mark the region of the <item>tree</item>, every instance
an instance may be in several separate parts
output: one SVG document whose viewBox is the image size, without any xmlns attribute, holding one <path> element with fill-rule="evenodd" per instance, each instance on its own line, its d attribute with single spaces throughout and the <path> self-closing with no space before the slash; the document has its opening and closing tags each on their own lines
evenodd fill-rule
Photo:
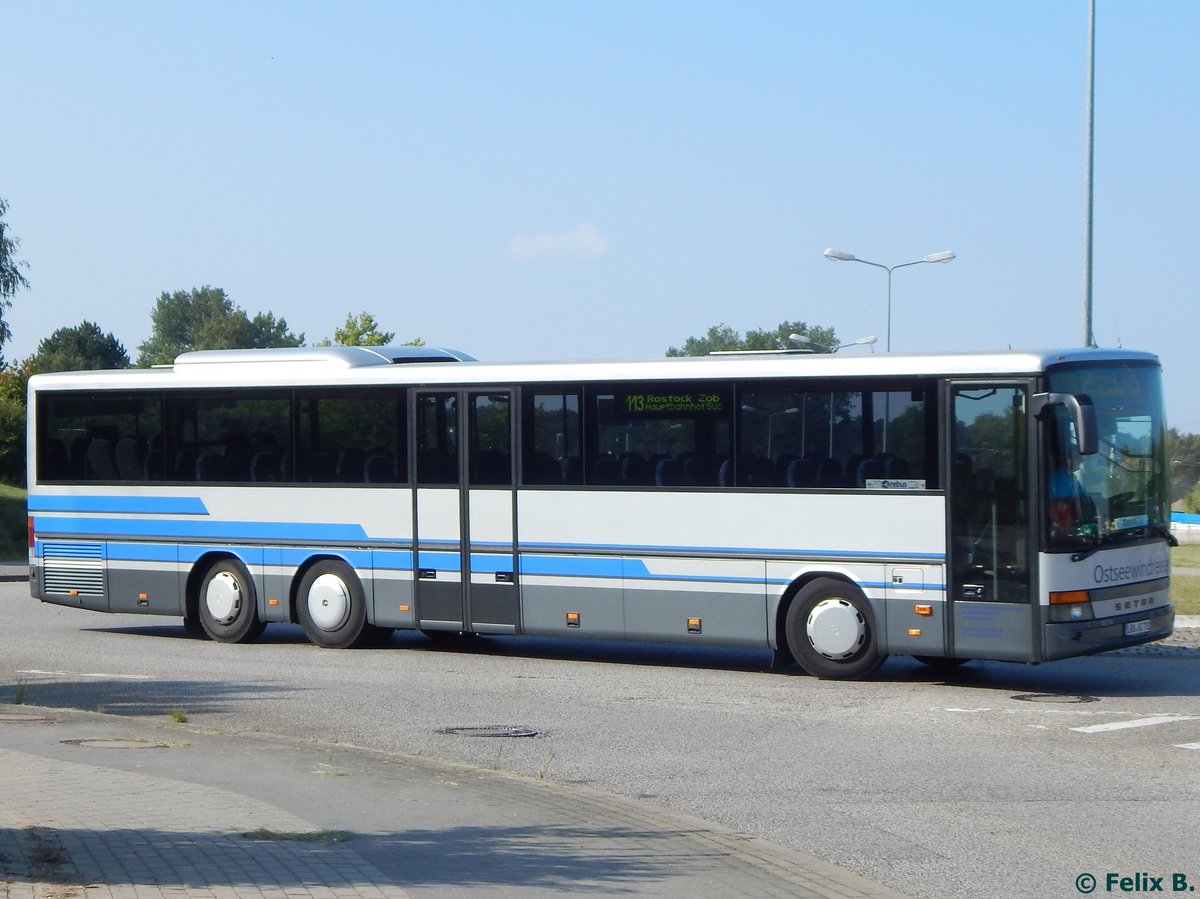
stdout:
<svg viewBox="0 0 1200 899">
<path fill-rule="evenodd" d="M 27 383 L 30 373 L 26 367 L 15 365 L 0 369 L 0 482 L 24 487 L 26 474 L 26 397 Z"/>
<path fill-rule="evenodd" d="M 1200 481 L 1200 435 L 1179 432 L 1174 428 L 1170 428 L 1168 432 L 1167 451 L 1171 466 L 1172 484 L 1171 499 L 1175 501 L 1193 494 L 1192 501 L 1196 504 L 1200 504 L 1200 492 L 1197 488 Z"/>
<path fill-rule="evenodd" d="M 0 198 L 0 364 L 3 363 L 2 347 L 12 336 L 10 327 L 4 317 L 4 310 L 11 308 L 11 299 L 20 288 L 28 288 L 29 284 L 20 269 L 29 267 L 27 263 L 16 259 L 15 254 L 20 244 L 19 239 L 12 237 L 2 218 L 7 211 L 8 203 Z"/>
<path fill-rule="evenodd" d="M 744 337 L 731 327 L 723 323 L 712 326 L 704 337 L 689 337 L 680 348 L 672 346 L 665 352 L 668 357 L 701 356 L 720 351 L 763 350 L 790 348 L 811 348 L 815 352 L 832 352 L 837 346 L 837 337 L 834 329 L 815 325 L 811 326 L 801 321 L 790 322 L 784 321 L 773 330 L 759 329 L 747 331 Z M 799 344 L 789 340 L 794 333 L 807 338 L 812 344 Z"/>
<path fill-rule="evenodd" d="M 1182 511 L 1193 514 L 1200 513 L 1200 484 L 1198 484 L 1190 493 L 1183 497 L 1182 502 Z"/>
<path fill-rule="evenodd" d="M 334 331 L 332 340 L 327 338 L 316 345 L 320 346 L 387 346 L 394 340 L 395 332 L 381 332 L 374 316 L 366 310 L 356 316 L 352 313 L 348 314 L 345 323 Z"/>
<path fill-rule="evenodd" d="M 286 320 L 281 318 L 277 319 L 271 312 L 258 312 L 250 321 L 249 348 L 262 348 L 296 346 L 302 345 L 304 341 L 304 334 L 295 335 L 290 332 Z"/>
<path fill-rule="evenodd" d="M 112 333 L 104 333 L 98 324 L 85 320 L 79 326 L 59 328 L 40 342 L 35 353 L 25 361 L 26 367 L 33 372 L 48 372 L 129 368 L 131 364 L 124 346 Z"/>
<path fill-rule="evenodd" d="M 169 364 L 181 353 L 194 350 L 294 346 L 303 344 L 304 336 L 291 333 L 285 320 L 270 313 L 257 313 L 252 319 L 226 295 L 223 289 L 205 286 L 198 289 L 161 294 L 151 315 L 153 327 L 152 336 L 139 346 L 138 366 L 145 367 L 156 364 Z"/>
</svg>

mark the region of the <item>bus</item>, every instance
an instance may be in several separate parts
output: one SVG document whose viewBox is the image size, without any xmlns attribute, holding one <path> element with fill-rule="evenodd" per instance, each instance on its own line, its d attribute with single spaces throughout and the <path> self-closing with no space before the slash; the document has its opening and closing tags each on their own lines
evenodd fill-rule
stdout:
<svg viewBox="0 0 1200 899">
<path fill-rule="evenodd" d="M 866 678 L 891 654 L 947 666 L 975 659 L 1036 663 L 1127 647 L 1171 635 L 1169 477 L 1160 363 L 1152 353 L 1105 349 L 919 354 L 740 353 L 644 361 L 484 363 L 456 351 L 422 347 L 320 347 L 188 352 L 162 368 L 35 375 L 28 383 L 28 498 L 31 593 L 44 602 L 99 611 L 182 617 L 186 629 L 228 643 L 252 642 L 271 622 L 297 623 L 319 647 L 374 644 L 398 628 L 440 636 L 511 634 L 757 647 L 820 678 Z"/>
</svg>

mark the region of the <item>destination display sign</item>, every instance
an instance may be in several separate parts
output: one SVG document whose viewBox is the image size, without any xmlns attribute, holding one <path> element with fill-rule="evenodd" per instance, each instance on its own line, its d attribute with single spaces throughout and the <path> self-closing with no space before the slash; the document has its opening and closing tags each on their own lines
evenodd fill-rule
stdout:
<svg viewBox="0 0 1200 899">
<path fill-rule="evenodd" d="M 718 414 L 727 411 L 729 400 L 726 391 L 706 385 L 695 386 L 680 384 L 672 384 L 634 390 L 614 392 L 614 413 L 623 418 L 643 418 L 683 417 L 701 414 Z"/>
</svg>

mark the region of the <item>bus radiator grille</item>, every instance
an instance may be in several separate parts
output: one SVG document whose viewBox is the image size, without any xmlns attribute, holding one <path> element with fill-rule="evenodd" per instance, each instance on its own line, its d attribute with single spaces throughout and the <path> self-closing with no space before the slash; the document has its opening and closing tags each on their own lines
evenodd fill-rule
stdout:
<svg viewBox="0 0 1200 899">
<path fill-rule="evenodd" d="M 105 592 L 105 579 L 103 555 L 103 545 L 98 543 L 45 542 L 42 547 L 43 585 L 45 592 L 54 594 L 103 596 Z"/>
</svg>

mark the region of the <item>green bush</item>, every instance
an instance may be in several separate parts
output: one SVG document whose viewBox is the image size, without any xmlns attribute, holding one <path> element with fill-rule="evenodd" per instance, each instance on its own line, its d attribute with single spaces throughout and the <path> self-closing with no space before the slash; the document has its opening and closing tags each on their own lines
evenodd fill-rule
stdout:
<svg viewBox="0 0 1200 899">
<path fill-rule="evenodd" d="M 26 492 L 22 489 L 0 484 L 0 561 L 14 561 L 28 559 L 28 542 Z"/>
</svg>

